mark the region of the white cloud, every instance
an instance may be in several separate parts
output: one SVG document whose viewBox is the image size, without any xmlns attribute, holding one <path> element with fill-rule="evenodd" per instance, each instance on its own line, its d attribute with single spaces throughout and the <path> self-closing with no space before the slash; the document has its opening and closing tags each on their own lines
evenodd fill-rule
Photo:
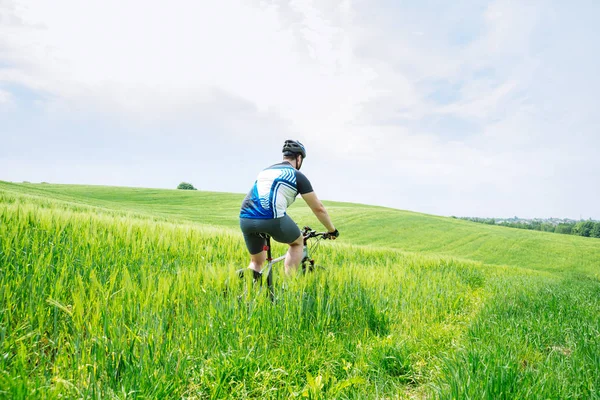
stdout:
<svg viewBox="0 0 600 400">
<path fill-rule="evenodd" d="M 233 151 L 266 152 L 283 138 L 296 137 L 306 142 L 316 172 L 331 164 L 364 166 L 372 176 L 372 185 L 383 187 L 386 205 L 394 202 L 393 181 L 427 184 L 475 194 L 483 184 L 490 190 L 523 191 L 549 176 L 548 171 L 561 171 L 563 181 L 584 179 L 576 172 L 583 168 L 600 173 L 597 160 L 586 163 L 572 154 L 591 154 L 600 143 L 594 137 L 599 121 L 595 108 L 600 81 L 595 75 L 599 58 L 590 51 L 598 32 L 583 9 L 568 13 L 560 3 L 536 1 L 528 3 L 500 0 L 484 4 L 440 2 L 418 6 L 373 2 L 290 0 L 266 0 L 253 4 L 234 0 L 206 3 L 181 0 L 169 3 L 154 1 L 53 2 L 0 0 L 0 104 L 16 101 L 10 85 L 22 86 L 43 95 L 47 118 L 114 121 L 133 137 L 161 136 L 156 126 L 172 126 L 205 145 L 201 132 L 217 131 L 233 143 Z M 377 177 L 380 168 L 386 169 L 386 179 Z M 530 203 L 540 200 L 532 193 Z"/>
<path fill-rule="evenodd" d="M 0 90 L 0 106 L 6 106 L 12 103 L 12 97 L 11 93 L 8 92 L 1 89 Z"/>
<path fill-rule="evenodd" d="M 178 115 L 210 109 L 221 115 L 226 114 L 208 105 L 215 102 L 215 93 L 227 93 L 263 113 L 288 122 L 290 131 L 309 140 L 325 139 L 325 144 L 348 134 L 347 128 L 359 112 L 360 103 L 368 99 L 373 72 L 353 62 L 351 39 L 345 29 L 350 23 L 349 5 L 334 8 L 338 19 L 337 26 L 317 6 L 317 2 L 290 2 L 287 13 L 275 4 L 256 7 L 228 0 L 207 7 L 191 1 L 181 1 L 168 6 L 161 2 L 133 1 L 125 3 L 112 1 L 85 4 L 73 0 L 64 5 L 70 12 L 45 2 L 23 2 L 19 11 L 24 22 L 17 27 L 2 27 L 14 33 L 10 37 L 11 59 L 23 60 L 21 68 L 0 70 L 0 81 L 16 82 L 54 94 L 49 108 L 50 112 L 89 109 L 129 116 L 136 120 L 176 119 Z"/>
</svg>

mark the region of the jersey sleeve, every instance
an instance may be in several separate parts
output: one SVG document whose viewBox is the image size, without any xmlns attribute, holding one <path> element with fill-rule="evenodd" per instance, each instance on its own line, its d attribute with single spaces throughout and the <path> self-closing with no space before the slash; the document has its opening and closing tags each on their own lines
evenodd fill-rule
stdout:
<svg viewBox="0 0 600 400">
<path fill-rule="evenodd" d="M 300 194 L 306 194 L 314 191 L 310 182 L 302 172 L 296 171 L 296 175 L 297 189 Z"/>
</svg>

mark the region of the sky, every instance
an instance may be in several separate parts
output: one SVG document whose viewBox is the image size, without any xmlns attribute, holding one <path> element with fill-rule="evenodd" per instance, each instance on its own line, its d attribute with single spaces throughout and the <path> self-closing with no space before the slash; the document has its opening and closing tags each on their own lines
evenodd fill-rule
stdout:
<svg viewBox="0 0 600 400">
<path fill-rule="evenodd" d="M 221 0 L 217 1 L 91 0 L 0 0 L 0 180 L 172 188 L 185 180 L 201 190 L 247 193 L 260 170 L 281 160 L 281 146 L 286 139 L 298 139 L 308 148 L 303 170 L 321 199 L 378 205 L 444 216 L 600 219 L 600 49 L 599 0 L 454 1 L 346 0 Z"/>
</svg>

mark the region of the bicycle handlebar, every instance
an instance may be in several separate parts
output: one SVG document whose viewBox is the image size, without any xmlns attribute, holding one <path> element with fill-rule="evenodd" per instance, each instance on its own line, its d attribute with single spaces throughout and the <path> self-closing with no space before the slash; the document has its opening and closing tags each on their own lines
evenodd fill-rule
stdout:
<svg viewBox="0 0 600 400">
<path fill-rule="evenodd" d="M 303 236 L 305 240 L 311 238 L 318 237 L 322 237 L 325 239 L 331 239 L 332 235 L 328 232 L 318 232 L 314 230 L 307 226 L 305 226 L 302 231 Z"/>
</svg>

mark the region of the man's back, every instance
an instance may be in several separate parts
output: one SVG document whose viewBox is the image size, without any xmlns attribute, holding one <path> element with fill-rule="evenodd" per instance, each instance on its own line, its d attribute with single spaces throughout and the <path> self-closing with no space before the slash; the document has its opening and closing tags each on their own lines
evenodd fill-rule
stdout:
<svg viewBox="0 0 600 400">
<path fill-rule="evenodd" d="M 273 165 L 260 172 L 255 183 L 243 202 L 240 213 L 240 218 L 269 219 L 280 218 L 284 216 L 288 207 L 294 202 L 297 195 L 309 193 L 313 190 L 309 181 L 302 173 L 297 171 L 289 162 L 285 161 L 281 163 Z"/>
</svg>

